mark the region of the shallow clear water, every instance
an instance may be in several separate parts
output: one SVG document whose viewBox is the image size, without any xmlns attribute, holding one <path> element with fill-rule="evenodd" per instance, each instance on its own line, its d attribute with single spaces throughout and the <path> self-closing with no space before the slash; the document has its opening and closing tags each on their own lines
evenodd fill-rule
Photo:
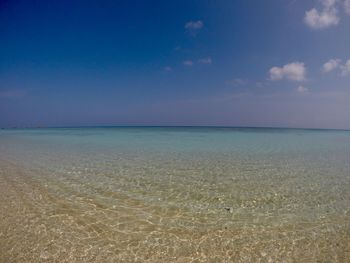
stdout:
<svg viewBox="0 0 350 263">
<path fill-rule="evenodd" d="M 99 128 L 0 130 L 0 262 L 146 262 L 260 262 L 350 262 L 350 131 L 238 128 L 163 128 L 159 127 L 129 128 Z"/>
</svg>

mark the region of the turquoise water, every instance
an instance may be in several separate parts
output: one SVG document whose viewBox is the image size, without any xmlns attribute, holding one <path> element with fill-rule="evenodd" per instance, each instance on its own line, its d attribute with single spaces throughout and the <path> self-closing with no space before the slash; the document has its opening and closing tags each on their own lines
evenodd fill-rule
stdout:
<svg viewBox="0 0 350 263">
<path fill-rule="evenodd" d="M 38 260 L 93 262 L 119 261 L 182 262 L 196 261 L 229 262 L 235 261 L 250 262 L 264 261 L 307 262 L 344 262 L 350 259 L 350 131 L 287 129 L 178 127 L 134 127 L 96 128 L 65 128 L 0 130 L 0 188 L 3 193 L 0 199 L 4 212 L 1 217 L 0 240 L 2 259 L 24 259 L 34 262 Z"/>
</svg>

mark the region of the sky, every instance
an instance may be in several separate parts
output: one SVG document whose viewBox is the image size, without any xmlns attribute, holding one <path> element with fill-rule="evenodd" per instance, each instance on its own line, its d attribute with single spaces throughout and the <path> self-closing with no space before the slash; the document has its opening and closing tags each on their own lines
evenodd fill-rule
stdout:
<svg viewBox="0 0 350 263">
<path fill-rule="evenodd" d="M 244 0 L 226 1 L 222 0 L 134 1 L 78 1 L 42 1 L 0 0 L 0 127 L 88 126 L 97 125 L 192 125 L 314 128 L 350 129 L 350 0 Z"/>
</svg>

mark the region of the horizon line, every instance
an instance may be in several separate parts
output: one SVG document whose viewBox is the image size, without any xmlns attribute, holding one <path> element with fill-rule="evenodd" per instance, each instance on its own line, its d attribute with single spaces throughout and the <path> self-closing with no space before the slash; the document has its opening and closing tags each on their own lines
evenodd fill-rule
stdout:
<svg viewBox="0 0 350 263">
<path fill-rule="evenodd" d="M 4 130 L 37 129 L 66 129 L 89 128 L 228 128 L 249 129 L 285 129 L 308 130 L 313 130 L 346 131 L 350 131 L 350 129 L 340 128 L 316 128 L 298 127 L 276 126 L 242 126 L 236 125 L 238 126 L 222 125 L 144 125 L 133 125 L 90 125 L 64 126 L 26 126 L 22 127 L 18 126 L 6 127 L 1 127 L 0 129 Z"/>
</svg>

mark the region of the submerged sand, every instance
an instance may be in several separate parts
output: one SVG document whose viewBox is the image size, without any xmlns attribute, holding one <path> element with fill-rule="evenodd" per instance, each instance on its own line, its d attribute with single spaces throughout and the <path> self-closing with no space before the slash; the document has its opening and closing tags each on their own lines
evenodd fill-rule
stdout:
<svg viewBox="0 0 350 263">
<path fill-rule="evenodd" d="M 305 220 L 292 213 L 279 216 L 268 212 L 249 214 L 249 204 L 243 209 L 227 207 L 219 207 L 215 215 L 210 211 L 193 211 L 170 202 L 147 202 L 122 192 L 102 190 L 96 186 L 84 184 L 78 181 L 74 184 L 46 176 L 42 170 L 29 169 L 10 160 L 1 159 L 0 164 L 0 262 L 350 262 L 350 214 L 348 209 L 341 214 L 310 215 L 311 220 Z M 83 188 L 93 188 L 89 195 Z M 254 205 L 254 201 L 251 205 L 252 211 L 260 204 Z"/>
</svg>

